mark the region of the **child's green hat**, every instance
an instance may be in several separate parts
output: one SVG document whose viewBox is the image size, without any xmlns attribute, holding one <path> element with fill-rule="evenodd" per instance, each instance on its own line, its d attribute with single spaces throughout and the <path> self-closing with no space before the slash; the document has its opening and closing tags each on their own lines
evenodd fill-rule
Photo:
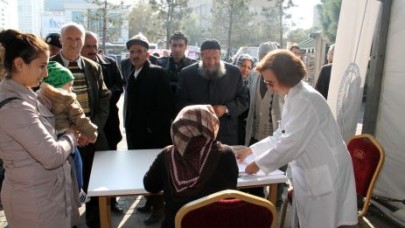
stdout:
<svg viewBox="0 0 405 228">
<path fill-rule="evenodd" d="M 66 68 L 57 62 L 53 61 L 50 61 L 47 66 L 48 73 L 48 77 L 44 78 L 43 79 L 44 82 L 51 85 L 56 88 L 60 88 L 62 87 L 69 82 L 74 80 L 74 77 L 70 70 Z"/>
</svg>

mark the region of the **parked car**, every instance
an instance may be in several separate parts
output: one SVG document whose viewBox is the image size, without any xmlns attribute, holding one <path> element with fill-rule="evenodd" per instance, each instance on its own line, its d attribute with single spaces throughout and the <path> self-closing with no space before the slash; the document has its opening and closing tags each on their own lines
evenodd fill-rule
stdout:
<svg viewBox="0 0 405 228">
<path fill-rule="evenodd" d="M 186 55 L 189 58 L 198 60 L 200 57 L 200 47 L 196 46 L 187 46 Z"/>
</svg>

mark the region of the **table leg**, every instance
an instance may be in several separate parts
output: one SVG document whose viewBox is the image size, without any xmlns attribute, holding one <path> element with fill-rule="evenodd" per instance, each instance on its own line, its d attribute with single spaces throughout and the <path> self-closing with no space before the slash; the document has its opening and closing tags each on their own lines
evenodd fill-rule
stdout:
<svg viewBox="0 0 405 228">
<path fill-rule="evenodd" d="M 111 209 L 110 211 L 111 205 L 111 201 L 109 196 L 100 196 L 99 199 L 99 204 L 100 222 L 101 228 L 111 228 Z"/>
<path fill-rule="evenodd" d="M 268 200 L 275 206 L 276 206 L 277 196 L 277 184 L 270 184 L 269 186 L 270 190 L 269 188 Z"/>
</svg>

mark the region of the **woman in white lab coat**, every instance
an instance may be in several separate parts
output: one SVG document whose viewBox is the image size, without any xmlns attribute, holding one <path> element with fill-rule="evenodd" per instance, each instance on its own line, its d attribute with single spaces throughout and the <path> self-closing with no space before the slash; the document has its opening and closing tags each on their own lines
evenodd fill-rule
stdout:
<svg viewBox="0 0 405 228">
<path fill-rule="evenodd" d="M 265 83 L 276 93 L 280 95 L 285 95 L 285 103 L 280 126 L 273 135 L 262 140 L 237 155 L 238 159 L 242 160 L 247 156 L 253 153 L 256 157 L 254 162 L 248 165 L 245 170 L 248 174 L 253 174 L 261 170 L 267 173 L 275 170 L 288 163 L 291 167 L 294 189 L 294 207 L 298 216 L 300 228 L 333 228 L 345 225 L 354 225 L 358 223 L 357 212 L 357 203 L 354 176 L 351 158 L 340 134 L 335 120 L 323 96 L 302 80 L 307 73 L 301 60 L 288 50 L 277 50 L 271 52 L 257 65 L 256 69 L 263 77 Z"/>
</svg>

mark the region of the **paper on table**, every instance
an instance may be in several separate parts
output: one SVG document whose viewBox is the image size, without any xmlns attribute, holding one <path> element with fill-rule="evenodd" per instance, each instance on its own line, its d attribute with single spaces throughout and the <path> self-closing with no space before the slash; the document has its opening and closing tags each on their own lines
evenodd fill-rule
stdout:
<svg viewBox="0 0 405 228">
<path fill-rule="evenodd" d="M 238 153 L 240 151 L 249 148 L 247 146 L 241 145 L 234 145 L 229 147 L 233 148 L 232 149 L 234 153 Z"/>
<path fill-rule="evenodd" d="M 250 175 L 245 172 L 245 170 L 246 166 L 255 160 L 255 156 L 252 154 L 248 156 L 247 156 L 243 162 L 238 161 L 239 175 L 239 176 L 243 176 Z M 263 171 L 259 170 L 256 174 L 253 175 L 260 176 L 266 176 L 266 175 Z"/>
<path fill-rule="evenodd" d="M 252 176 L 248 174 L 245 171 L 246 166 L 255 160 L 255 156 L 252 154 L 245 158 L 246 159 L 242 162 L 239 162 L 238 160 L 239 176 L 239 177 L 248 176 Z M 257 176 L 261 176 L 276 175 L 284 175 L 284 172 L 280 170 L 276 170 L 268 174 L 265 173 L 261 170 L 260 170 L 255 174 L 253 175 Z"/>
</svg>

